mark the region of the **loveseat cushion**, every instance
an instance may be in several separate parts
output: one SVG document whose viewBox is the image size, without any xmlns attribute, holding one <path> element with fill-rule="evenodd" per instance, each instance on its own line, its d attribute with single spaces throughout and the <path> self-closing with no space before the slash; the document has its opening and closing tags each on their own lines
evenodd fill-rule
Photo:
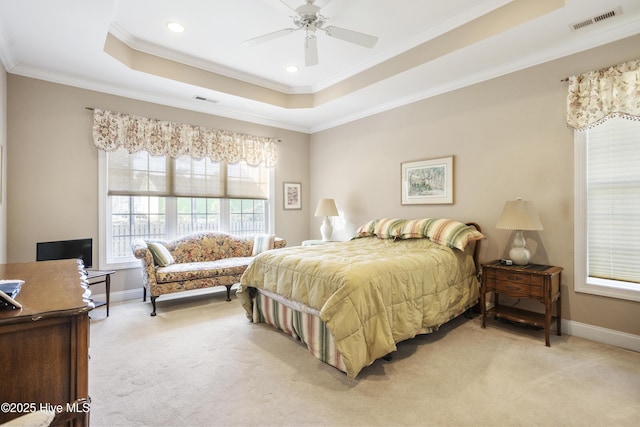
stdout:
<svg viewBox="0 0 640 427">
<path fill-rule="evenodd" d="M 235 257 L 233 258 L 226 258 L 214 261 L 209 261 L 186 263 L 177 263 L 164 267 L 158 267 L 156 271 L 156 279 L 157 283 L 166 283 L 219 277 L 224 276 L 242 275 L 253 259 L 252 257 Z"/>
<path fill-rule="evenodd" d="M 169 242 L 167 246 L 174 258 L 176 264 L 199 262 L 206 262 L 229 258 L 250 256 L 252 243 L 250 239 L 242 238 L 221 232 L 202 232 L 190 235 Z"/>
</svg>

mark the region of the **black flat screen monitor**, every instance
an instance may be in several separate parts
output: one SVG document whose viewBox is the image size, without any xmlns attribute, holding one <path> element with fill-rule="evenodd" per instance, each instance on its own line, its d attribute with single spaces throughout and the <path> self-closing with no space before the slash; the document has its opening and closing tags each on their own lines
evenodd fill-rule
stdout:
<svg viewBox="0 0 640 427">
<path fill-rule="evenodd" d="M 57 260 L 64 259 L 80 259 L 83 261 L 85 268 L 92 268 L 92 238 L 84 238 L 86 239 L 65 240 L 61 241 L 41 242 L 37 242 L 37 249 L 36 260 L 39 261 Z"/>
</svg>

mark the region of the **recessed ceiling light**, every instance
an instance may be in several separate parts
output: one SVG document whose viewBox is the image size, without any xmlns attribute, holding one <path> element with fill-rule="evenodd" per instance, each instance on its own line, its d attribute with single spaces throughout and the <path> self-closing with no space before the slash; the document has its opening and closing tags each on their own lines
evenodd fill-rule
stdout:
<svg viewBox="0 0 640 427">
<path fill-rule="evenodd" d="M 179 33 L 184 31 L 185 29 L 183 25 L 176 22 L 168 22 L 166 25 L 169 30 Z"/>
<path fill-rule="evenodd" d="M 300 69 L 296 66 L 294 65 L 290 65 L 286 67 L 286 71 L 290 73 L 294 73 L 298 71 Z"/>
</svg>

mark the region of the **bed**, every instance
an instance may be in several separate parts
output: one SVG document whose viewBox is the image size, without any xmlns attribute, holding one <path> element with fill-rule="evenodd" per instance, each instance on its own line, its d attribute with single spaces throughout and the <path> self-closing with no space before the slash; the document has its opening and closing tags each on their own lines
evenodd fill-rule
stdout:
<svg viewBox="0 0 640 427">
<path fill-rule="evenodd" d="M 435 331 L 444 323 L 462 314 L 478 302 L 480 287 L 477 274 L 479 241 L 485 237 L 476 223 L 463 223 L 448 219 L 425 218 L 412 220 L 381 218 L 364 223 L 350 241 L 329 243 L 317 246 L 297 246 L 264 252 L 258 255 L 244 273 L 237 294 L 251 322 L 268 323 L 302 342 L 316 358 L 346 373 L 349 381 L 353 380 L 363 368 L 395 351 L 397 342 Z"/>
</svg>

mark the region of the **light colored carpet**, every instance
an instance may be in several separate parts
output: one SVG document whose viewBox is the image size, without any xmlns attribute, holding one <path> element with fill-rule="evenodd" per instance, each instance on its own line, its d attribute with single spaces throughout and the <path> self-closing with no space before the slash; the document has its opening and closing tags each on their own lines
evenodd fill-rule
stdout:
<svg viewBox="0 0 640 427">
<path fill-rule="evenodd" d="M 112 305 L 109 319 L 104 317 L 104 309 L 96 309 L 91 316 L 90 376 L 91 426 L 574 426 L 640 426 L 640 354 L 574 337 L 552 335 L 550 348 L 545 347 L 542 331 L 520 328 L 491 318 L 487 329 L 482 329 L 479 316 L 471 320 L 459 318 L 432 334 L 401 343 L 392 361 L 379 360 L 361 372 L 354 382 L 348 383 L 344 374 L 312 357 L 302 345 L 271 327 L 249 323 L 238 301 L 226 302 L 223 293 L 171 300 L 159 298 L 157 317 L 150 317 L 151 304 L 133 301 Z"/>
</svg>

